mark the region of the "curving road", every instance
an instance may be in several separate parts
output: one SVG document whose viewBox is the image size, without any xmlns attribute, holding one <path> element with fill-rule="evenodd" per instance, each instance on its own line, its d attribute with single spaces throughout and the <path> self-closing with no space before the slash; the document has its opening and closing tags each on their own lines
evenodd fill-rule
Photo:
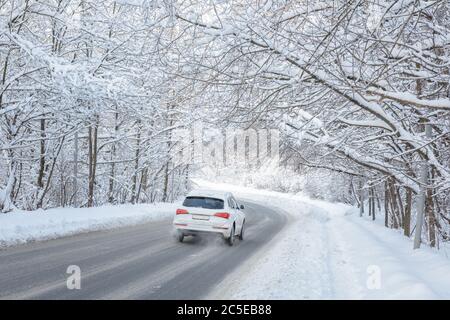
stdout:
<svg viewBox="0 0 450 320">
<path fill-rule="evenodd" d="M 252 202 L 240 201 L 246 205 L 246 232 L 244 242 L 236 241 L 234 247 L 227 246 L 218 236 L 205 236 L 194 238 L 188 238 L 182 243 L 177 243 L 171 235 L 171 220 L 157 222 L 107 231 L 95 232 L 43 242 L 14 247 L 0 251 L 0 299 L 202 299 L 229 273 L 236 270 L 244 260 L 248 258 L 264 245 L 283 228 L 287 221 L 287 217 L 281 213 Z M 78 265 L 81 269 L 81 290 L 68 290 L 66 284 L 68 274 L 66 273 L 68 265 Z"/>
</svg>

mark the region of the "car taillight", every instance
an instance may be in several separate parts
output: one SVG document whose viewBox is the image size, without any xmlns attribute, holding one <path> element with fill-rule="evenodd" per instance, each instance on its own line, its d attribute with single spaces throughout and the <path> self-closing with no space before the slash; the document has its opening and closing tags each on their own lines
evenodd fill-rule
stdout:
<svg viewBox="0 0 450 320">
<path fill-rule="evenodd" d="M 184 209 L 177 209 L 176 212 L 177 215 L 182 214 L 188 214 L 188 211 Z"/>
<path fill-rule="evenodd" d="M 222 218 L 227 219 L 230 217 L 230 214 L 226 212 L 218 212 L 214 214 L 214 216 Z"/>
</svg>

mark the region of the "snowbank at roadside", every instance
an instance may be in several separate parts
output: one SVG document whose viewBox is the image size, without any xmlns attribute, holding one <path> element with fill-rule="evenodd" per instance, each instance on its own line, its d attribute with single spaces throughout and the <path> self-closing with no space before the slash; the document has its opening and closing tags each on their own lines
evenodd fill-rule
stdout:
<svg viewBox="0 0 450 320">
<path fill-rule="evenodd" d="M 341 282 L 335 284 L 339 298 L 384 299 L 450 299 L 450 260 L 444 256 L 438 251 L 424 245 L 419 250 L 413 250 L 412 240 L 393 230 L 359 217 L 358 212 L 355 208 L 350 216 L 334 218 L 328 226 L 330 237 L 333 241 L 332 245 L 338 254 L 337 256 L 342 263 L 337 262 L 335 271 L 341 278 Z M 349 292 L 347 283 L 350 278 L 354 284 Z"/>
<path fill-rule="evenodd" d="M 286 229 L 264 252 L 257 261 L 243 267 L 247 271 L 240 276 L 230 277 L 224 281 L 233 281 L 227 292 L 220 291 L 220 297 L 228 299 L 450 299 L 450 260 L 440 254 L 434 249 L 424 246 L 419 250 L 412 250 L 412 241 L 402 235 L 379 224 L 360 217 L 357 209 L 348 205 L 311 199 L 300 194 L 294 195 L 224 184 L 217 184 L 197 179 L 196 184 L 203 188 L 230 190 L 239 198 L 253 200 L 289 213 L 294 218 Z"/>
<path fill-rule="evenodd" d="M 25 243 L 31 241 L 55 239 L 55 238 L 87 232 L 110 229 L 169 218 L 174 214 L 177 204 L 167 203 L 157 203 L 155 204 L 121 205 L 115 206 L 105 206 L 90 208 L 58 208 L 46 210 L 26 211 L 16 211 L 5 214 L 0 214 L 0 246 L 7 246 Z"/>
</svg>

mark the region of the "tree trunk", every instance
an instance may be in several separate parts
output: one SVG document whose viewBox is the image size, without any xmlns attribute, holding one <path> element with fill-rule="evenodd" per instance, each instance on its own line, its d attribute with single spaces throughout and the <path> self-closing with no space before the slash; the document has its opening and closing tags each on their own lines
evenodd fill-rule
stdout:
<svg viewBox="0 0 450 320">
<path fill-rule="evenodd" d="M 44 185 L 43 180 L 45 169 L 45 119 L 41 119 L 40 122 L 40 127 L 41 133 L 40 138 L 41 136 L 40 143 L 40 149 L 39 164 L 39 168 L 37 181 L 37 185 L 40 191 L 42 189 Z"/>
<path fill-rule="evenodd" d="M 94 124 L 89 126 L 88 131 L 89 158 L 89 162 L 88 164 L 89 168 L 88 185 L 88 197 L 87 206 L 91 208 L 94 204 L 94 197 L 95 181 L 97 165 L 97 153 L 98 131 L 98 116 Z"/>
<path fill-rule="evenodd" d="M 141 140 L 140 133 L 141 135 L 140 130 L 141 130 L 140 126 L 140 122 L 138 119 L 137 124 L 137 130 L 136 143 L 135 158 L 134 173 L 132 177 L 132 190 L 131 203 L 136 203 L 137 197 L 137 190 L 138 172 L 139 168 L 140 148 L 140 138 Z"/>
<path fill-rule="evenodd" d="M 414 244 L 414 249 L 420 248 L 421 242 L 422 229 L 423 227 L 425 206 L 427 186 L 428 182 L 428 162 L 424 159 L 422 162 L 420 172 L 420 180 L 421 186 L 420 195 L 417 204 L 417 220 L 415 233 Z M 423 119 L 425 122 L 425 130 L 426 136 L 429 140 L 431 137 L 431 127 L 427 119 Z"/>
<path fill-rule="evenodd" d="M 79 149 L 78 144 L 79 142 L 78 131 L 76 131 L 74 137 L 74 142 L 73 163 L 73 206 L 76 207 L 78 206 L 78 159 Z"/>
<path fill-rule="evenodd" d="M 63 153 L 62 156 L 60 158 L 60 167 L 59 182 L 60 186 L 59 190 L 60 194 L 60 202 L 59 202 L 61 207 L 65 207 L 66 205 L 66 190 L 65 169 L 64 164 L 66 161 L 66 160 Z"/>
<path fill-rule="evenodd" d="M 42 208 L 42 204 L 38 199 L 40 198 L 43 191 L 44 185 L 44 178 L 46 162 L 45 159 L 45 120 L 43 117 L 40 121 L 40 139 L 39 146 L 40 144 L 39 153 L 39 167 L 37 181 L 37 189 L 35 199 L 36 207 L 38 208 Z"/>
<path fill-rule="evenodd" d="M 400 224 L 400 216 L 399 211 L 396 194 L 396 189 L 394 184 L 394 180 L 391 176 L 389 179 L 388 187 L 389 185 L 389 194 L 390 204 L 392 211 L 392 222 L 391 227 L 397 230 Z"/>
<path fill-rule="evenodd" d="M 15 176 L 16 171 L 16 167 L 15 163 L 11 160 L 10 159 L 9 166 L 8 177 L 7 181 L 6 186 L 2 191 L 0 188 L 0 212 L 8 212 L 12 210 L 13 209 L 13 205 L 12 201 L 11 196 L 16 179 Z"/>
<path fill-rule="evenodd" d="M 403 229 L 404 227 L 404 211 L 403 202 L 401 196 L 400 188 L 398 187 L 396 188 L 396 192 L 398 203 L 400 221 L 400 225 Z"/>
<path fill-rule="evenodd" d="M 381 206 L 379 194 L 375 189 L 375 195 L 377 206 L 378 212 L 381 212 Z"/>
<path fill-rule="evenodd" d="M 113 203 L 115 202 L 114 195 L 114 187 L 115 175 L 116 165 L 115 161 L 116 155 L 116 145 L 114 141 L 111 146 L 110 160 L 111 162 L 110 173 L 109 178 L 108 197 L 108 201 L 109 203 Z M 116 108 L 114 118 L 114 138 L 116 139 L 118 135 L 119 125 L 118 118 L 118 114 L 117 105 Z"/>
<path fill-rule="evenodd" d="M 433 196 L 432 189 L 428 188 L 427 192 L 426 205 L 426 214 L 428 222 L 428 232 L 430 244 L 431 248 L 436 246 L 436 221 L 435 216 L 433 210 Z"/>
<path fill-rule="evenodd" d="M 148 169 L 147 167 L 143 169 L 141 177 L 137 194 L 137 203 L 138 201 L 139 203 L 142 190 L 146 191 L 147 183 Z"/>
<path fill-rule="evenodd" d="M 52 159 L 50 169 L 48 173 L 48 177 L 44 188 L 40 195 L 40 197 L 38 201 L 38 208 L 42 208 L 44 200 L 44 199 L 46 195 L 50 189 L 52 184 L 52 179 L 55 167 L 60 153 L 64 144 L 65 138 L 64 136 L 61 140 L 56 153 Z"/>
<path fill-rule="evenodd" d="M 375 213 L 376 209 L 375 211 L 375 190 L 373 185 L 371 188 L 371 200 L 372 216 L 372 220 L 373 220 L 377 219 L 374 217 L 376 216 Z"/>
<path fill-rule="evenodd" d="M 167 202 L 168 198 L 168 193 L 169 175 L 169 162 L 167 162 L 165 166 L 164 176 L 163 191 L 163 195 L 162 202 Z"/>
<path fill-rule="evenodd" d="M 409 187 L 406 190 L 406 200 L 404 218 L 403 222 L 404 234 L 405 236 L 410 237 L 411 230 L 410 229 L 411 218 L 412 198 L 412 191 Z"/>
<path fill-rule="evenodd" d="M 360 206 L 360 217 L 362 217 L 364 213 L 364 193 L 362 180 L 360 178 L 359 183 L 359 201 L 361 205 Z"/>
<path fill-rule="evenodd" d="M 425 211 L 426 213 L 428 224 L 428 232 L 430 244 L 431 247 L 435 247 L 437 239 L 436 235 L 436 231 L 437 223 L 436 216 L 434 212 L 433 190 L 430 186 L 427 190 L 426 207 Z M 431 180 L 435 179 L 434 178 L 434 173 L 432 169 L 431 171 Z"/>
<path fill-rule="evenodd" d="M 384 185 L 385 191 L 384 199 L 385 219 L 385 227 L 389 227 L 389 200 L 388 183 L 388 178 L 385 182 L 385 187 Z"/>
</svg>

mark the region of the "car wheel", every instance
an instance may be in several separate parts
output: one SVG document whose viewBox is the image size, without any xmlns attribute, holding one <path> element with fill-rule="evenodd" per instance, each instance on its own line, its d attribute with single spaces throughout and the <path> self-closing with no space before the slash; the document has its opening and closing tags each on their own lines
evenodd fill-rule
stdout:
<svg viewBox="0 0 450 320">
<path fill-rule="evenodd" d="M 241 230 L 239 237 L 240 242 L 241 241 L 244 240 L 245 223 L 245 220 L 242 225 Z"/>
<path fill-rule="evenodd" d="M 184 238 L 184 235 L 181 231 L 177 231 L 176 238 L 178 242 L 183 242 Z"/>
<path fill-rule="evenodd" d="M 227 242 L 229 246 L 233 246 L 234 242 L 235 234 L 235 228 L 233 225 L 233 228 L 231 230 L 230 236 L 227 240 Z"/>
</svg>

